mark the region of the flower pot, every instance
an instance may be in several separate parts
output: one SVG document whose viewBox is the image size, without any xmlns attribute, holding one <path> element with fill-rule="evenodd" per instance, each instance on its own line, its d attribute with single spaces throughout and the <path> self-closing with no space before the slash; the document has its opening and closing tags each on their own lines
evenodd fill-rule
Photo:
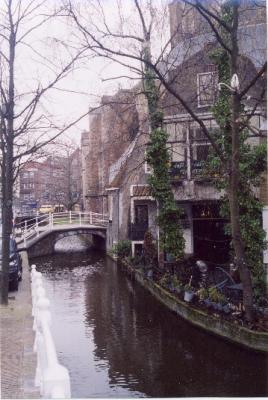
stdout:
<svg viewBox="0 0 268 400">
<path fill-rule="evenodd" d="M 147 271 L 147 278 L 152 279 L 153 275 L 153 270 L 151 269 Z"/>
<path fill-rule="evenodd" d="M 208 307 L 210 307 L 212 304 L 211 300 L 207 298 L 208 299 L 204 299 L 204 304 Z"/>
<path fill-rule="evenodd" d="M 184 301 L 189 302 L 191 302 L 194 296 L 194 292 L 189 291 L 185 291 L 184 294 Z"/>
<path fill-rule="evenodd" d="M 217 303 L 212 301 L 211 304 L 211 305 L 214 310 L 218 310 L 218 304 Z"/>
<path fill-rule="evenodd" d="M 228 314 L 229 312 L 230 314 L 230 309 L 228 305 L 229 304 L 227 304 L 223 306 L 223 309 L 224 313 Z"/>
<path fill-rule="evenodd" d="M 176 293 L 179 294 L 183 291 L 182 290 L 181 287 L 176 287 L 175 290 Z"/>
</svg>

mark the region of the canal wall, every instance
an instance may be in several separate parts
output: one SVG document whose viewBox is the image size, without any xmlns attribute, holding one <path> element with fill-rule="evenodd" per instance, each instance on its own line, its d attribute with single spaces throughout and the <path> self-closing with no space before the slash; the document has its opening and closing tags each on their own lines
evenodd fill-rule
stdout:
<svg viewBox="0 0 268 400">
<path fill-rule="evenodd" d="M 234 343 L 257 351 L 268 352 L 268 333 L 253 331 L 241 326 L 236 325 L 226 320 L 220 316 L 210 315 L 203 311 L 195 308 L 182 301 L 153 281 L 144 276 L 142 272 L 135 269 L 123 262 L 122 269 L 125 271 L 151 293 L 156 298 L 171 310 L 190 323 L 203 329 L 210 333 L 214 334 Z"/>
</svg>

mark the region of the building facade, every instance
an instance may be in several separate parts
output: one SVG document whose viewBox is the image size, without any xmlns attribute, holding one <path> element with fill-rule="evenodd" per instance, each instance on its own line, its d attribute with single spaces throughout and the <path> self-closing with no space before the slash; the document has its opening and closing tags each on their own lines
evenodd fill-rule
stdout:
<svg viewBox="0 0 268 400">
<path fill-rule="evenodd" d="M 119 126 L 114 130 L 115 125 L 111 111 L 104 107 L 99 109 L 98 114 L 92 119 L 88 140 L 89 149 L 86 168 L 87 173 L 88 193 L 92 192 L 92 199 L 86 207 L 109 213 L 110 220 L 107 237 L 107 247 L 111 248 L 119 239 L 131 239 L 133 253 L 139 253 L 142 249 L 144 234 L 150 228 L 157 242 L 159 234 L 156 221 L 157 213 L 157 204 L 150 192 L 148 177 L 151 171 L 145 160 L 146 146 L 149 136 L 146 100 L 137 88 L 129 91 L 128 95 L 131 100 L 131 106 L 124 125 L 118 120 Z M 220 216 L 220 206 L 223 193 L 215 188 L 213 177 L 204 174 L 203 169 L 211 146 L 200 127 L 173 96 L 164 92 L 162 99 L 162 106 L 164 113 L 164 124 L 169 136 L 168 144 L 171 156 L 170 175 L 175 200 L 182 211 L 182 224 L 186 244 L 185 253 L 211 262 L 224 263 L 228 261 L 230 238 L 225 234 L 224 227 L 227 221 Z M 186 101 L 211 133 L 220 132 L 211 110 L 218 93 L 218 71 L 209 54 L 216 46 L 215 39 L 208 26 L 197 11 L 180 1 L 174 1 L 170 4 L 171 52 L 166 62 L 162 66 L 175 88 L 179 88 Z M 241 54 L 241 61 L 239 67 L 239 77 L 241 88 L 245 86 L 266 60 L 266 18 L 263 9 L 251 7 L 245 2 L 240 16 L 239 27 L 239 47 Z M 251 140 L 252 144 L 257 144 L 265 138 L 266 107 L 261 104 L 255 111 L 251 123 L 253 132 Z M 256 189 L 256 194 L 267 206 L 267 175 L 260 187 Z M 265 79 L 260 79 L 249 93 L 252 99 L 256 98 L 266 83 Z M 248 99 L 245 103 L 245 113 L 250 115 L 255 103 Z M 136 123 L 133 138 L 130 133 L 134 114 Z M 123 106 L 118 104 L 119 113 L 123 112 Z M 110 102 L 123 95 L 118 93 Z"/>
<path fill-rule="evenodd" d="M 81 153 L 81 149 L 75 149 L 68 157 L 60 156 L 49 156 L 42 162 L 33 161 L 25 163 L 20 172 L 19 177 L 19 189 L 20 215 L 31 215 L 36 214 L 42 205 L 50 205 L 54 207 L 59 205 L 63 205 L 65 209 L 73 209 L 77 204 L 81 210 L 82 204 Z"/>
</svg>

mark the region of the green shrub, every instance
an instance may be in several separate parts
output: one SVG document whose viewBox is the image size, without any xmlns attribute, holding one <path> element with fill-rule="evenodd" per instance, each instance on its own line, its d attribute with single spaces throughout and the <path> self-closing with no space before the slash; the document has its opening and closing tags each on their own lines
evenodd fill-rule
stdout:
<svg viewBox="0 0 268 400">
<path fill-rule="evenodd" d="M 212 301 L 216 303 L 219 301 L 219 297 L 220 293 L 218 291 L 216 287 L 209 287 L 208 289 L 209 297 L 211 300 Z"/>
<path fill-rule="evenodd" d="M 169 284 L 170 280 L 170 275 L 167 273 L 165 273 L 161 278 L 159 281 L 159 284 L 164 287 L 165 287 Z"/>
<path fill-rule="evenodd" d="M 171 282 L 174 288 L 182 288 L 183 286 L 182 282 L 179 280 L 176 274 L 173 274 L 171 278 Z"/>
<path fill-rule="evenodd" d="M 144 252 L 144 256 L 146 265 L 149 267 L 157 265 L 157 250 L 156 245 L 155 245 L 153 236 L 150 230 L 147 230 L 144 236 L 144 246 L 143 244 Z"/>
<path fill-rule="evenodd" d="M 202 288 L 198 290 L 197 293 L 198 298 L 202 301 L 208 298 L 209 297 L 209 293 L 207 289 L 206 288 Z"/>
<path fill-rule="evenodd" d="M 111 251 L 112 253 L 120 258 L 122 258 L 130 256 L 131 252 L 131 241 L 127 240 L 120 240 L 118 243 L 114 244 Z"/>
</svg>

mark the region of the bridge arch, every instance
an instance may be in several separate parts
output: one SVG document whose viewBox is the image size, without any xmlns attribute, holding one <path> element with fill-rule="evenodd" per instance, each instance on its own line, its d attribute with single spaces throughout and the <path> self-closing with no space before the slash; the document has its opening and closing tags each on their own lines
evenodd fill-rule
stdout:
<svg viewBox="0 0 268 400">
<path fill-rule="evenodd" d="M 93 246 L 100 249 L 106 249 L 106 231 L 108 224 L 108 215 L 97 213 L 91 211 L 87 212 L 65 212 L 37 215 L 33 218 L 15 225 L 15 232 L 19 248 L 27 250 L 30 257 L 54 254 L 55 243 L 62 238 L 75 235 L 91 235 Z"/>
<path fill-rule="evenodd" d="M 98 249 L 105 250 L 106 246 L 106 234 L 105 229 L 93 229 L 81 228 L 77 229 L 72 228 L 68 229 L 59 231 L 55 230 L 44 233 L 31 242 L 28 243 L 27 248 L 28 255 L 30 258 L 40 256 L 51 255 L 55 253 L 55 244 L 60 240 L 67 237 L 79 236 L 84 235 L 91 236 L 92 240 L 92 247 Z"/>
</svg>

